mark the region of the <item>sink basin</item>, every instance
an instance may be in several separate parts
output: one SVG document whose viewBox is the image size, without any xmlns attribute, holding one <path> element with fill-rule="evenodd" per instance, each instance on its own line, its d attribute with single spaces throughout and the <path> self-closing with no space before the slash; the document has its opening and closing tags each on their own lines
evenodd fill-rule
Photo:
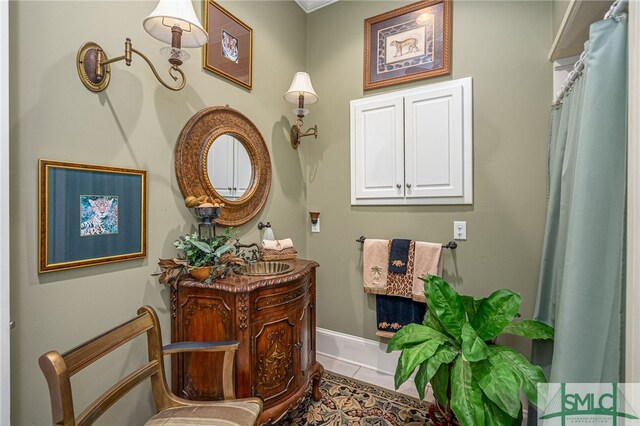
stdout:
<svg viewBox="0 0 640 426">
<path fill-rule="evenodd" d="M 290 271 L 293 269 L 293 265 L 284 262 L 274 261 L 263 261 L 252 264 L 244 265 L 236 269 L 235 272 L 239 274 L 246 275 L 256 276 L 267 275 L 276 275 L 285 273 Z"/>
</svg>

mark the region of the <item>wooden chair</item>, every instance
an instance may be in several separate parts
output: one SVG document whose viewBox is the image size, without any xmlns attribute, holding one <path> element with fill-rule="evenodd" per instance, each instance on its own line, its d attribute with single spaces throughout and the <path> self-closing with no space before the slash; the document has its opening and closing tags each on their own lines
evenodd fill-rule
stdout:
<svg viewBox="0 0 640 426">
<path fill-rule="evenodd" d="M 257 425 L 262 408 L 262 401 L 258 398 L 233 399 L 235 395 L 233 380 L 233 363 L 239 342 L 187 342 L 172 344 L 162 348 L 160 327 L 156 313 L 151 307 L 145 306 L 138 309 L 138 316 L 100 335 L 61 355 L 56 351 L 50 351 L 40 357 L 39 364 L 47 380 L 51 399 L 53 423 L 57 425 L 91 425 L 112 405 L 124 395 L 145 379 L 150 378 L 157 414 L 147 421 L 145 425 L 185 425 L 189 424 L 208 425 Z M 116 383 L 96 399 L 76 417 L 74 411 L 70 377 L 122 345 L 146 332 L 149 361 Z M 163 355 L 191 351 L 225 352 L 223 370 L 223 401 L 192 401 L 179 398 L 171 393 L 166 382 Z"/>
</svg>

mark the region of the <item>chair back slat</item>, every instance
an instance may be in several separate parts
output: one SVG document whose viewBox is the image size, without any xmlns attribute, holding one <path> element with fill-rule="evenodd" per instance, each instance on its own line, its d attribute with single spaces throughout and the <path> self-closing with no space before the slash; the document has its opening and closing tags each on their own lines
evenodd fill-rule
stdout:
<svg viewBox="0 0 640 426">
<path fill-rule="evenodd" d="M 105 392 L 85 409 L 76 419 L 76 425 L 81 426 L 91 425 L 110 407 L 128 392 L 148 378 L 157 373 L 159 369 L 159 364 L 155 359 L 139 368 L 124 378 L 119 381 Z"/>
<path fill-rule="evenodd" d="M 162 365 L 162 360 L 154 359 L 145 364 L 121 380 L 100 396 L 84 410 L 79 417 L 75 418 L 72 390 L 70 382 L 70 377 L 117 348 L 156 327 L 157 323 L 152 316 L 151 312 L 141 307 L 141 311 L 137 317 L 118 326 L 72 349 L 61 355 L 55 351 L 48 352 L 40 357 L 39 364 L 47 380 L 49 386 L 52 409 L 52 415 L 54 424 L 69 426 L 92 424 L 109 407 L 128 391 L 144 380 L 160 372 Z M 154 342 L 154 346 L 159 346 L 160 342 Z"/>
<path fill-rule="evenodd" d="M 105 355 L 129 341 L 142 334 L 154 326 L 151 316 L 145 312 L 137 317 L 118 326 L 68 351 L 62 355 L 67 366 L 67 370 L 70 377 Z"/>
</svg>

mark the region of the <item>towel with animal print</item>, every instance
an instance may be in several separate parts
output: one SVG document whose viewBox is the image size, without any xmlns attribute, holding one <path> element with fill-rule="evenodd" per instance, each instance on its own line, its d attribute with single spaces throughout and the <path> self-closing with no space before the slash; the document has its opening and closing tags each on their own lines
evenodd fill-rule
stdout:
<svg viewBox="0 0 640 426">
<path fill-rule="evenodd" d="M 390 245 L 389 262 L 387 280 L 387 295 L 411 298 L 413 290 L 414 269 L 415 255 L 415 242 L 408 240 L 401 240 L 393 239 Z"/>
</svg>

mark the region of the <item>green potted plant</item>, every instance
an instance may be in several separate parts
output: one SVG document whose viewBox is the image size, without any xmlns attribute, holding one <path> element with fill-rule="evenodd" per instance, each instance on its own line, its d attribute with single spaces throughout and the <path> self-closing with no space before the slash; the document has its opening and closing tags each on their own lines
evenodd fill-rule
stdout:
<svg viewBox="0 0 640 426">
<path fill-rule="evenodd" d="M 537 384 L 547 382 L 541 367 L 532 365 L 524 356 L 510 348 L 496 344 L 496 338 L 503 333 L 512 334 L 534 339 L 553 339 L 554 333 L 553 328 L 541 322 L 530 320 L 511 322 L 517 316 L 522 297 L 509 290 L 498 290 L 485 298 L 477 299 L 470 296 L 460 295 L 440 277 L 429 276 L 424 279 L 428 310 L 422 324 L 409 324 L 398 331 L 388 343 L 388 352 L 402 350 L 395 373 L 395 384 L 396 390 L 418 368 L 414 381 L 420 398 L 424 399 L 426 386 L 430 382 L 437 403 L 429 408 L 429 417 L 435 425 L 458 425 L 467 426 L 490 425 L 520 425 L 522 421 L 522 408 L 520 398 L 521 390 L 534 405 L 538 403 Z"/>
<path fill-rule="evenodd" d="M 224 274 L 230 264 L 245 263 L 242 259 L 233 254 L 235 234 L 232 227 L 228 227 L 221 235 L 210 238 L 200 238 L 197 232 L 191 233 L 180 237 L 174 242 L 174 246 L 182 251 L 183 257 L 168 259 L 159 259 L 158 263 L 162 271 L 159 275 L 159 283 L 169 283 L 179 276 L 186 270 L 196 279 L 209 283 Z"/>
</svg>

